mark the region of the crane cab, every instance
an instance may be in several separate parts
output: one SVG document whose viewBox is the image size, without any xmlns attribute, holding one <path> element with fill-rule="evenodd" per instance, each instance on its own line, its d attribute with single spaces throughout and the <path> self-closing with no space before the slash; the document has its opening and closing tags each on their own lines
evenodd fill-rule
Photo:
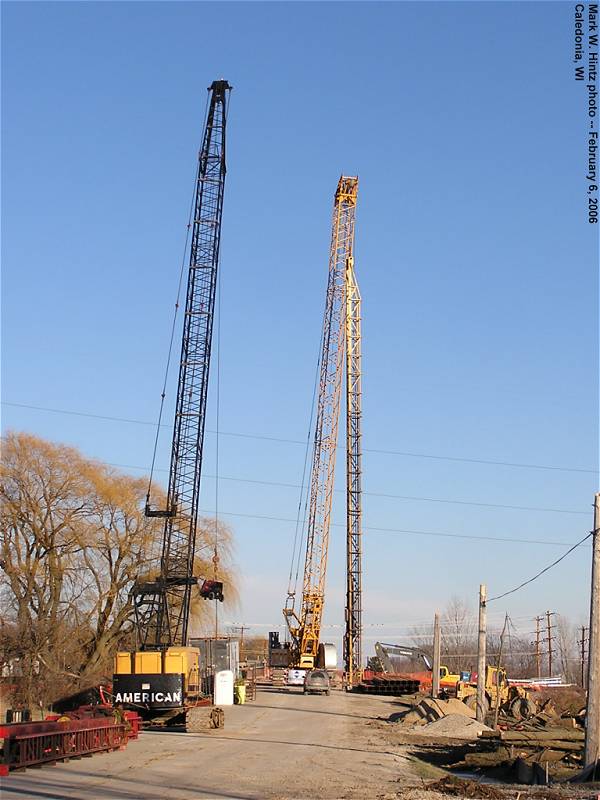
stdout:
<svg viewBox="0 0 600 800">
<path fill-rule="evenodd" d="M 192 647 L 170 647 L 164 650 L 125 652 L 118 652 L 115 657 L 113 681 L 113 691 L 114 703 L 135 710 L 143 717 L 151 717 L 168 710 L 183 709 L 186 704 L 197 700 L 200 694 L 199 649 Z"/>
</svg>

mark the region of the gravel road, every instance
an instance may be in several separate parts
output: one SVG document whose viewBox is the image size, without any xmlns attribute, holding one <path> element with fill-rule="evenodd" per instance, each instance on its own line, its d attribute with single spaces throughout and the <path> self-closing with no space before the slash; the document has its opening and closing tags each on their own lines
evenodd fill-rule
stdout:
<svg viewBox="0 0 600 800">
<path fill-rule="evenodd" d="M 202 798 L 253 800 L 266 797 L 272 800 L 330 800 L 394 797 L 400 783 L 419 782 L 411 763 L 385 742 L 371 722 L 377 716 L 387 716 L 397 709 L 392 698 L 347 694 L 335 691 L 329 696 L 304 696 L 298 689 L 284 691 L 262 690 L 253 703 L 225 708 L 225 729 L 198 734 L 148 732 L 129 744 L 126 750 L 13 774 L 1 782 L 2 800 L 72 798 L 78 800 L 195 800 Z"/>
</svg>

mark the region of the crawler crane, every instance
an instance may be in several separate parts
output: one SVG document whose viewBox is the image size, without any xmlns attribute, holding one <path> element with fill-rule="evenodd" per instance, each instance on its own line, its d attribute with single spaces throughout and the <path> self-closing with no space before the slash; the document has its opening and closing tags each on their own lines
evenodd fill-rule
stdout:
<svg viewBox="0 0 600 800">
<path fill-rule="evenodd" d="M 133 588 L 138 646 L 135 652 L 120 652 L 116 654 L 113 687 L 115 702 L 131 706 L 147 717 L 183 712 L 199 698 L 199 650 L 187 646 L 192 589 L 200 584 L 200 595 L 208 599 L 223 600 L 222 583 L 216 580 L 200 580 L 193 574 L 212 335 L 218 268 L 225 175 L 225 143 L 227 109 L 230 86 L 226 80 L 212 82 L 204 136 L 198 162 L 184 319 L 166 509 L 152 510 L 148 493 L 146 516 L 164 518 L 160 572 L 155 580 L 138 582 Z"/>
<path fill-rule="evenodd" d="M 329 269 L 320 363 L 320 377 L 311 471 L 306 549 L 301 606 L 298 614 L 295 609 L 295 593 L 289 590 L 284 615 L 291 637 L 290 659 L 292 665 L 301 669 L 324 665 L 320 637 L 325 594 L 325 583 L 331 516 L 339 417 L 345 357 L 347 416 L 346 458 L 347 474 L 347 555 L 346 627 L 344 641 L 344 662 L 347 683 L 352 684 L 358 676 L 361 666 L 361 327 L 361 300 L 354 272 L 354 236 L 358 178 L 342 176 L 339 181 L 334 200 Z"/>
</svg>

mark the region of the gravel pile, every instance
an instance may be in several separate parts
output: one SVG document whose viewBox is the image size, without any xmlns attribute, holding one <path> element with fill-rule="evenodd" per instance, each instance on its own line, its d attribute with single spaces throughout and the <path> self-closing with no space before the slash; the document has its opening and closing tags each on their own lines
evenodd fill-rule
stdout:
<svg viewBox="0 0 600 800">
<path fill-rule="evenodd" d="M 489 731 L 493 729 L 462 714 L 451 713 L 441 718 L 424 726 L 417 726 L 415 730 L 422 736 L 453 738 L 464 740 L 476 740 L 482 731 Z"/>
</svg>

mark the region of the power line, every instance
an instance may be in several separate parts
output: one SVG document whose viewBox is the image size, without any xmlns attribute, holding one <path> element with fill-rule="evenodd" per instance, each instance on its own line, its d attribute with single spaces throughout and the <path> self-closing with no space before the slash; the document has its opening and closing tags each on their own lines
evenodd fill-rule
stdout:
<svg viewBox="0 0 600 800">
<path fill-rule="evenodd" d="M 518 468 L 598 474 L 598 470 L 560 466 L 545 465 L 472 458 L 450 456 L 373 448 L 364 448 L 363 452 L 417 458 L 511 467 Z M 134 424 L 155 426 L 156 423 L 135 419 L 103 415 L 10 402 L 2 401 L 3 405 L 75 416 Z M 271 436 L 228 431 L 220 431 L 219 435 L 301 445 L 305 445 L 305 441 L 293 439 Z M 208 433 L 215 434 L 215 431 L 206 429 Z M 171 427 L 164 424 L 165 427 Z"/>
<path fill-rule="evenodd" d="M 371 526 L 365 526 L 363 530 L 378 533 L 385 533 L 402 534 L 424 536 L 434 536 L 446 538 L 455 538 L 471 540 L 478 540 L 488 542 L 505 542 L 529 544 L 557 546 L 565 546 L 570 543 L 544 540 L 537 540 L 533 539 L 484 536 L 431 531 L 423 531 L 408 529 L 396 529 Z M 273 521 L 295 523 L 295 519 L 277 517 L 273 516 L 235 512 L 223 511 L 219 513 L 229 516 L 267 520 Z M 201 509 L 200 513 L 209 515 L 215 513 L 211 510 L 205 509 Z M 345 523 L 330 523 L 335 527 L 341 527 L 345 528 Z"/>
<path fill-rule="evenodd" d="M 547 566 L 534 576 L 513 589 L 510 590 L 499 595 L 488 599 L 487 603 L 500 599 L 517 591 L 534 581 L 559 563 L 578 547 L 593 535 L 594 531 L 588 533 L 585 537 L 575 544 L 558 559 Z"/>
<path fill-rule="evenodd" d="M 566 509 L 485 502 L 417 496 L 408 496 L 391 493 L 385 493 L 364 491 L 363 495 L 368 496 L 422 502 L 428 502 L 479 507 L 500 508 L 510 510 L 516 510 L 570 514 L 587 515 L 589 512 Z M 218 476 L 222 480 L 250 483 L 259 485 L 274 486 L 297 489 L 301 488 L 299 484 L 226 476 Z M 157 423 L 147 423 L 136 420 L 128 420 L 124 418 L 104 417 L 76 412 L 69 412 L 32 406 L 22 406 L 18 404 L 4 402 L 5 405 L 13 405 L 40 410 L 54 411 L 61 413 L 72 414 L 96 418 L 143 424 L 155 425 Z M 100 461 L 106 465 L 124 469 L 132 469 L 147 472 L 149 467 L 143 466 Z M 153 471 L 169 473 L 169 469 L 155 467 Z M 203 478 L 216 479 L 215 475 L 205 474 Z M 336 492 L 341 493 L 343 489 L 335 489 Z M 240 436 L 246 434 L 226 434 Z M 281 441 L 295 441 L 293 440 L 277 440 Z M 206 431 L 213 434 L 213 431 Z"/>
<path fill-rule="evenodd" d="M 582 515 L 588 516 L 588 512 L 564 509 L 560 509 L 545 507 L 535 507 L 461 500 L 415 496 L 406 496 L 395 494 L 363 491 L 363 495 L 367 496 L 414 501 L 431 502 L 447 504 L 454 504 L 481 507 L 504 508 L 502 509 L 536 511 Z M 220 475 L 218 479 L 228 481 L 296 489 L 302 488 L 297 484 Z M 147 471 L 147 467 L 111 462 L 99 462 L 107 465 L 123 469 L 131 469 Z M 169 472 L 168 468 L 155 468 L 154 472 Z M 216 479 L 216 475 L 206 474 L 202 478 L 209 479 Z M 344 489 L 335 489 L 335 493 L 344 493 Z"/>
</svg>

